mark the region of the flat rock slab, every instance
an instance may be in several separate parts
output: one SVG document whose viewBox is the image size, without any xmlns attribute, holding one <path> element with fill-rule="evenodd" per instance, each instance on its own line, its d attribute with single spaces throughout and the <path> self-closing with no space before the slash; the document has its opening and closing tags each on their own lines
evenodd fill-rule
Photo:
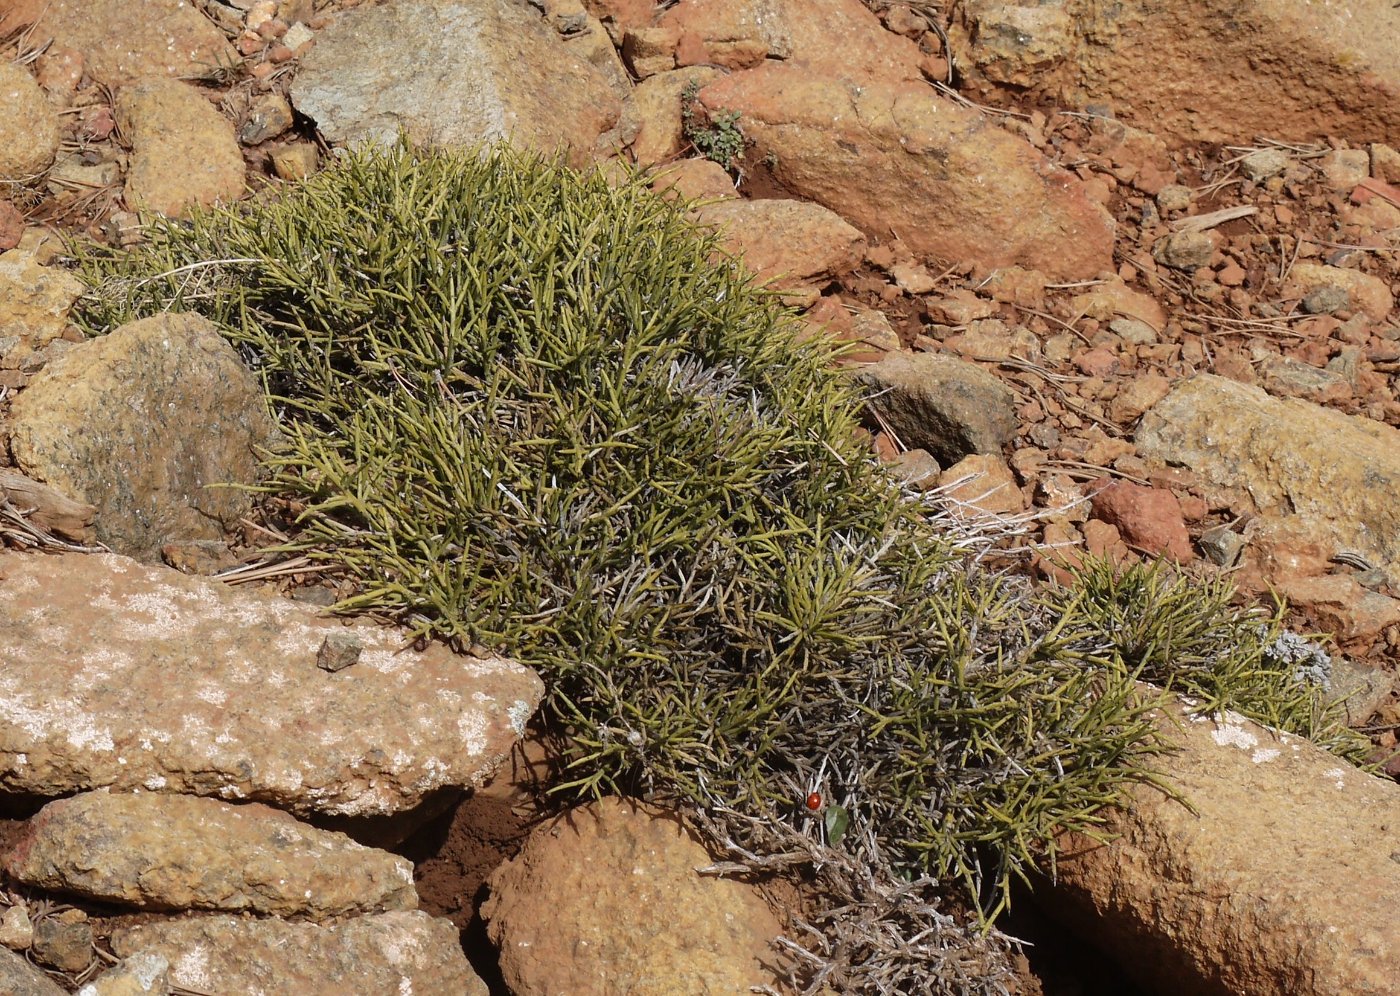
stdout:
<svg viewBox="0 0 1400 996">
<path fill-rule="evenodd" d="M 1155 758 L 1154 764 L 1196 811 L 1149 787 L 1136 787 L 1127 810 L 1108 813 L 1103 832 L 1117 839 L 1102 845 L 1081 837 L 1063 838 L 1054 897 L 1062 912 L 1070 912 L 1152 992 L 1264 996 L 1376 996 L 1400 992 L 1400 923 L 1392 909 L 1400 884 L 1394 830 L 1400 823 L 1400 786 L 1357 769 L 1301 738 L 1275 733 L 1238 716 L 1186 719 L 1180 710 L 1162 720 L 1167 739 L 1181 750 Z"/>
<path fill-rule="evenodd" d="M 576 165 L 589 161 L 596 139 L 619 119 L 622 105 L 598 69 L 572 54 L 532 7 L 515 0 L 402 0 L 393 4 L 359 7 L 346 12 L 319 34 L 316 45 L 303 59 L 289 95 L 298 110 L 314 120 L 328 142 L 397 142 L 401 130 L 417 142 L 443 146 L 474 146 L 507 140 L 548 154 L 565 147 Z"/>
<path fill-rule="evenodd" d="M 1265 517 L 1287 520 L 1318 542 L 1362 554 L 1384 570 L 1394 586 L 1400 582 L 1400 431 L 1374 420 L 1347 415 L 1298 399 L 1275 400 L 1260 389 L 1212 375 L 1199 375 L 1181 384 L 1144 415 L 1134 440 L 1143 457 L 1188 467 L 1210 484 L 1245 490 Z"/>
<path fill-rule="evenodd" d="M 233 805 L 213 799 L 150 793 L 109 793 L 104 789 L 49 803 L 28 822 L 4 859 L 4 868 L 13 879 L 46 889 L 150 909 L 198 909 L 307 917 L 317 920 L 344 914 L 417 909 L 412 864 L 403 858 L 360 845 L 341 833 L 317 829 L 262 804 Z"/>
<path fill-rule="evenodd" d="M 142 789 L 267 802 L 300 815 L 379 816 L 410 809 L 440 789 L 478 785 L 490 776 L 518 738 L 544 691 L 534 672 L 506 659 L 459 656 L 436 644 L 421 651 L 406 649 L 404 631 L 360 621 L 349 627 L 306 606 L 110 555 L 0 553 L 0 765 L 0 790 L 55 796 L 107 786 L 123 791 Z M 318 652 L 328 636 L 349 633 L 363 646 L 358 662 L 334 674 L 317 667 Z"/>
<path fill-rule="evenodd" d="M 170 964 L 169 983 L 212 996 L 324 996 L 408 994 L 419 996 L 488 996 L 487 987 L 471 969 L 461 949 L 457 928 L 449 921 L 416 910 L 361 917 L 330 927 L 279 920 L 255 920 L 219 915 L 146 924 L 113 932 L 110 945 L 120 958 L 146 951 L 164 956 Z"/>
</svg>

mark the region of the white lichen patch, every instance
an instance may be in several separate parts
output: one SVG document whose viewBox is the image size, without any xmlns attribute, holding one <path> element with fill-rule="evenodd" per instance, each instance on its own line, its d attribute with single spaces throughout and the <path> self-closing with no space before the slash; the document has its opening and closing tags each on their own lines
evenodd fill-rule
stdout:
<svg viewBox="0 0 1400 996">
<path fill-rule="evenodd" d="M 197 944 L 176 959 L 172 967 L 170 981 L 182 987 L 193 989 L 197 991 L 212 992 L 222 983 L 222 979 L 215 977 L 210 970 L 210 952 L 205 944 Z"/>
<path fill-rule="evenodd" d="M 474 757 L 479 756 L 485 752 L 487 740 L 487 722 L 485 717 L 477 712 L 464 712 L 457 718 L 457 730 L 462 746 L 468 755 Z"/>
<path fill-rule="evenodd" d="M 517 699 L 507 710 L 511 727 L 517 738 L 524 738 L 527 723 L 534 710 L 530 703 Z"/>
<path fill-rule="evenodd" d="M 1251 757 L 1252 762 L 1256 764 L 1267 763 L 1276 759 L 1281 755 L 1281 751 L 1275 748 L 1261 748 L 1254 751 Z"/>
<path fill-rule="evenodd" d="M 1335 779 L 1334 784 L 1336 788 L 1340 790 L 1345 789 L 1345 777 L 1347 773 L 1345 769 L 1338 767 L 1334 767 L 1323 772 L 1322 776 L 1327 779 Z"/>
<path fill-rule="evenodd" d="M 1238 723 L 1217 721 L 1216 727 L 1211 734 L 1213 741 L 1220 746 L 1233 746 L 1243 750 L 1251 750 L 1258 746 L 1258 738 Z"/>
</svg>

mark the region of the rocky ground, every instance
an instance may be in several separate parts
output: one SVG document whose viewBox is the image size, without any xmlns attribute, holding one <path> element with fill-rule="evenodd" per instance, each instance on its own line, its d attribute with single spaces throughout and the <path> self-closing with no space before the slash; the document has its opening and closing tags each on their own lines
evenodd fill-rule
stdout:
<svg viewBox="0 0 1400 996">
<path fill-rule="evenodd" d="M 1 784 L 11 796 L 0 956 L 7 992 L 214 992 L 487 991 L 555 992 L 587 970 L 602 978 L 663 978 L 629 992 L 732 992 L 770 978 L 789 897 L 677 872 L 709 860 L 667 817 L 611 806 L 537 831 L 519 859 L 540 752 L 517 753 L 492 783 L 541 693 L 533 674 L 496 658 L 400 660 L 392 635 L 315 616 L 337 594 L 334 577 L 258 557 L 285 521 L 203 481 L 250 479 L 249 448 L 271 437 L 254 381 L 214 331 L 176 318 L 149 319 L 87 344 L 66 318 L 83 287 L 59 265 L 57 233 L 139 244 L 140 215 L 249 197 L 315 169 L 337 144 L 370 138 L 465 144 L 500 138 L 567 152 L 577 165 L 618 160 L 656 169 L 655 187 L 703 199 L 695 214 L 826 335 L 849 340 L 851 372 L 869 386 L 871 447 L 919 487 L 942 487 L 955 507 L 1017 525 L 999 556 L 1049 581 L 1086 552 L 1123 561 L 1165 556 L 1204 576 L 1227 572 L 1248 601 L 1285 606 L 1292 629 L 1325 636 L 1333 685 L 1390 775 L 1400 722 L 1394 675 L 1400 640 L 1400 77 L 1400 13 L 1378 0 L 1302 10 L 1292 3 L 1028 4 L 754 0 L 389 0 L 0 0 L 0 496 Z M 1199 991 L 1397 993 L 1389 822 L 1400 813 L 1394 784 L 1229 719 L 1182 734 L 1196 816 L 1143 796 L 1121 820 L 1122 842 L 1064 863 L 1052 908 L 1108 943 L 1147 989 L 1190 977 Z M 667 901 L 670 945 L 639 935 L 626 914 L 641 854 L 650 890 Z M 221 663 L 199 687 L 173 688 L 166 669 L 192 654 Z M 1029 971 L 1004 985 L 1030 993 L 1059 983 Z M 381 757 L 357 747 L 370 725 Z M 140 867 L 155 852 L 170 872 Z"/>
</svg>

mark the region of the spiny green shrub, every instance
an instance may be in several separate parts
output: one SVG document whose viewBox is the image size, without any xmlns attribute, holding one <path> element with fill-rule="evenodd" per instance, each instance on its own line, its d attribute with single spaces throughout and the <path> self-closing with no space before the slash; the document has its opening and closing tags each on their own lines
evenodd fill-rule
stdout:
<svg viewBox="0 0 1400 996">
<path fill-rule="evenodd" d="M 503 649 L 542 672 L 548 708 L 573 739 L 568 789 L 641 791 L 757 815 L 820 834 L 802 801 L 813 789 L 850 824 L 826 823 L 831 843 L 875 841 L 900 875 L 959 879 L 991 909 L 1004 902 L 1009 878 L 1046 851 L 1059 828 L 1092 830 L 1125 783 L 1144 779 L 1158 742 L 1138 677 L 1166 682 L 1306 734 L 1328 724 L 1308 690 L 1262 662 L 1258 622 L 1228 608 L 1223 594 L 1144 571 L 1091 571 L 1081 586 L 1039 597 L 1022 581 L 968 568 L 920 503 L 905 494 L 872 462 L 856 431 L 859 400 L 822 345 L 800 339 L 796 321 L 638 180 L 621 185 L 505 151 L 454 155 L 403 149 L 355 152 L 284 196 L 153 226 L 148 243 L 130 252 L 88 246 L 79 256 L 91 293 L 81 314 L 94 334 L 162 309 L 194 309 L 219 324 L 261 372 L 290 444 L 269 458 L 272 487 L 306 506 L 295 549 L 349 570 L 360 588 L 341 608 L 396 613 L 423 635 Z"/>
</svg>

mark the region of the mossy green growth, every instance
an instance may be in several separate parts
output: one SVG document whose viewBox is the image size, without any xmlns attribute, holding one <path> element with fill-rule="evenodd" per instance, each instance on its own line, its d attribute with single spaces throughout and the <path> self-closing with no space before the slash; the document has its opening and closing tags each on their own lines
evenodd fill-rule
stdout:
<svg viewBox="0 0 1400 996">
<path fill-rule="evenodd" d="M 1213 690 L 1213 699 L 1306 734 L 1331 722 L 1286 671 L 1258 666 L 1266 636 L 1218 597 L 1152 572 L 1093 574 L 1078 588 L 1038 597 L 1024 582 L 967 568 L 928 513 L 875 466 L 857 435 L 858 398 L 824 346 L 799 338 L 797 321 L 639 180 L 621 185 L 515 153 L 452 154 L 401 149 L 356 152 L 284 195 L 153 227 L 148 243 L 129 252 L 88 246 L 79 265 L 93 291 L 81 313 L 93 334 L 166 308 L 197 310 L 221 326 L 263 376 L 290 445 L 270 458 L 271 487 L 306 504 L 294 549 L 348 569 L 360 591 L 341 608 L 395 613 L 424 635 L 500 648 L 542 672 L 548 708 L 573 738 L 570 790 L 647 792 L 762 815 L 814 833 L 801 801 L 813 787 L 852 817 L 843 847 L 872 839 L 903 870 L 961 880 L 992 909 L 1005 899 L 1009 878 L 1045 852 L 1058 828 L 1092 830 L 1126 783 L 1145 779 L 1158 743 L 1138 676 Z"/>
<path fill-rule="evenodd" d="M 701 155 L 728 170 L 735 169 L 744 156 L 746 141 L 740 126 L 741 114 L 736 111 L 721 111 L 707 115 L 698 103 L 700 84 L 692 80 L 683 89 L 681 97 L 682 127 L 684 136 Z"/>
</svg>

